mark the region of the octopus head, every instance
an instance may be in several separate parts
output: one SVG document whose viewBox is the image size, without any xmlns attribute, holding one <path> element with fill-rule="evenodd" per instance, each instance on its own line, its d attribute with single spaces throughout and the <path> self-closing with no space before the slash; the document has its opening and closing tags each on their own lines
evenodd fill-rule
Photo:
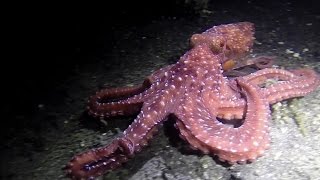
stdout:
<svg viewBox="0 0 320 180">
<path fill-rule="evenodd" d="M 242 56 L 248 53 L 253 45 L 254 37 L 254 25 L 249 22 L 239 22 L 241 23 L 230 24 L 215 26 L 200 34 L 195 34 L 191 37 L 190 42 L 193 47 L 194 47 L 200 44 L 204 44 L 208 45 L 213 53 L 218 54 L 222 53 L 229 58 L 243 57 Z"/>
</svg>

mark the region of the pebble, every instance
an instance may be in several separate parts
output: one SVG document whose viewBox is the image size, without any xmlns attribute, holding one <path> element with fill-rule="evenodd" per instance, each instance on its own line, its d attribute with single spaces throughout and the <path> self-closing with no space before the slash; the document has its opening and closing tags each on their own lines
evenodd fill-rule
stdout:
<svg viewBox="0 0 320 180">
<path fill-rule="evenodd" d="M 274 154 L 274 160 L 276 160 L 280 159 L 281 155 L 282 157 L 282 152 L 280 151 Z"/>
<path fill-rule="evenodd" d="M 84 147 L 85 145 L 84 141 L 83 143 L 82 141 L 80 144 L 81 147 Z"/>
<path fill-rule="evenodd" d="M 283 45 L 284 43 L 285 42 L 280 42 L 282 41 L 278 42 L 279 45 Z"/>
<path fill-rule="evenodd" d="M 208 167 L 208 164 L 204 164 L 201 166 L 205 169 L 209 168 Z"/>
<path fill-rule="evenodd" d="M 203 175 L 204 179 L 210 179 L 210 177 L 208 173 L 209 172 L 204 171 L 206 172 L 203 172 Z"/>
<path fill-rule="evenodd" d="M 295 52 L 289 49 L 286 49 L 286 53 L 289 54 L 293 54 Z"/>
<path fill-rule="evenodd" d="M 300 54 L 299 53 L 295 53 L 294 52 L 293 57 L 298 58 L 300 58 Z"/>
<path fill-rule="evenodd" d="M 258 45 L 262 45 L 262 43 L 256 40 L 253 42 Z"/>
<path fill-rule="evenodd" d="M 257 176 L 261 176 L 262 175 L 261 172 L 262 171 L 256 170 L 253 172 L 253 175 Z"/>
</svg>

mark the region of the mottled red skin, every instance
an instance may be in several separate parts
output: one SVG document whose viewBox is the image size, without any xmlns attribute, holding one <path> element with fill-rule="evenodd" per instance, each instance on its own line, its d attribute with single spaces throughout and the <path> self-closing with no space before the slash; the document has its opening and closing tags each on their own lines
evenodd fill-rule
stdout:
<svg viewBox="0 0 320 180">
<path fill-rule="evenodd" d="M 99 176 L 108 171 L 116 168 L 144 147 L 157 129 L 157 125 L 169 116 L 176 118 L 176 126 L 180 131 L 182 137 L 194 148 L 198 149 L 207 154 L 217 155 L 220 160 L 232 163 L 243 163 L 254 160 L 261 155 L 269 146 L 270 140 L 268 131 L 270 115 L 269 104 L 293 97 L 303 96 L 316 88 L 320 82 L 318 76 L 313 70 L 307 69 L 298 70 L 290 72 L 278 69 L 264 69 L 246 76 L 230 79 L 223 74 L 222 64 L 230 57 L 239 57 L 249 51 L 252 45 L 253 35 L 253 25 L 247 22 L 214 27 L 201 35 L 193 36 L 193 48 L 180 58 L 176 64 L 168 66 L 157 71 L 147 78 L 141 86 L 126 88 L 107 89 L 99 92 L 89 99 L 88 112 L 91 116 L 102 118 L 119 115 L 125 115 L 140 112 L 132 124 L 124 131 L 122 135 L 107 146 L 91 150 L 77 155 L 66 166 L 67 175 L 73 179 L 88 179 Z M 227 121 L 233 119 L 242 119 L 239 127 L 235 127 L 230 124 L 225 124 L 216 118 L 221 118 Z M 263 82 L 271 78 L 276 78 L 283 81 L 270 86 L 262 87 Z M 215 43 L 222 41 L 221 49 L 215 47 Z M 242 37 L 242 41 L 237 40 L 236 37 Z"/>
</svg>

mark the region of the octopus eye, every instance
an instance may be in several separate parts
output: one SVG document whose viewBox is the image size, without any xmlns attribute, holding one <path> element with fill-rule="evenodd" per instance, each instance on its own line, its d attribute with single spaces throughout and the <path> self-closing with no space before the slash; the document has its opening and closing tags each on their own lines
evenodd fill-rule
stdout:
<svg viewBox="0 0 320 180">
<path fill-rule="evenodd" d="M 221 47 L 224 52 L 226 50 L 230 51 L 231 49 L 229 45 L 225 42 L 220 42 L 219 46 L 221 46 L 219 47 L 221 50 Z"/>
</svg>

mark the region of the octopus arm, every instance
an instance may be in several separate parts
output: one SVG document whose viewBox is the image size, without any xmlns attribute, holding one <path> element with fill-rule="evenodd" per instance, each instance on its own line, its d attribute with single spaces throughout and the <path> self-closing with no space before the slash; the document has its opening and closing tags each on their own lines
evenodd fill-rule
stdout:
<svg viewBox="0 0 320 180">
<path fill-rule="evenodd" d="M 104 147 L 93 149 L 83 153 L 77 155 L 72 158 L 65 168 L 67 172 L 67 176 L 73 179 L 92 179 L 95 177 L 100 176 L 105 173 L 111 170 L 118 168 L 122 163 L 126 162 L 129 158 L 133 157 L 134 153 L 141 150 L 141 147 L 147 145 L 147 140 L 151 139 L 153 135 L 157 130 L 156 126 L 150 128 L 150 130 L 146 133 L 144 137 L 137 141 L 137 139 L 130 139 L 125 136 L 118 138 L 114 140 L 108 145 Z M 139 147 L 135 146 L 135 144 L 139 144 Z"/>
<path fill-rule="evenodd" d="M 177 124 L 180 130 L 182 135 L 190 144 L 206 153 L 211 153 L 218 156 L 219 159 L 233 163 L 237 162 L 242 163 L 253 160 L 260 156 L 269 145 L 268 127 L 270 112 L 268 102 L 259 92 L 258 87 L 245 81 L 242 79 L 237 79 L 239 86 L 243 89 L 242 92 L 247 100 L 247 109 L 243 123 L 240 127 L 230 127 L 230 125 L 221 123 L 206 107 L 204 107 L 200 100 L 196 104 L 191 98 L 187 98 L 183 107 L 176 113 L 179 120 Z"/>
<path fill-rule="evenodd" d="M 296 97 L 304 96 L 309 93 L 313 91 L 318 87 L 319 83 L 319 76 L 314 70 L 310 69 L 301 69 L 289 71 L 281 69 L 264 69 L 241 78 L 251 83 L 256 85 L 260 85 L 264 83 L 271 79 L 275 79 L 279 82 L 260 89 L 261 93 L 265 96 L 269 104 L 273 104 L 280 101 Z M 245 113 L 246 102 L 244 98 L 237 98 L 225 102 L 221 101 L 219 106 L 217 108 L 217 117 L 227 120 L 241 119 Z"/>
<path fill-rule="evenodd" d="M 87 108 L 88 114 L 94 117 L 101 117 L 103 118 L 112 116 L 125 115 L 132 115 L 138 113 L 140 110 L 143 102 L 153 96 L 156 89 L 156 85 L 160 86 L 158 85 L 162 82 L 160 82 L 165 76 L 165 74 L 173 65 L 162 68 L 156 71 L 148 77 L 145 80 L 142 85 L 136 85 L 138 86 L 119 88 L 105 89 L 98 92 L 94 95 L 89 98 Z"/>
<path fill-rule="evenodd" d="M 110 144 L 104 147 L 99 148 L 90 150 L 74 156 L 65 167 L 66 172 L 68 177 L 72 179 L 93 179 L 94 177 L 102 175 L 105 171 L 109 170 L 114 169 L 119 166 L 121 162 L 127 161 L 127 156 L 126 156 L 118 152 L 130 151 L 125 144 L 128 143 L 126 139 L 116 139 Z"/>
<path fill-rule="evenodd" d="M 315 71 L 309 69 L 297 70 L 291 72 L 286 70 L 280 69 L 271 69 L 267 68 L 256 72 L 246 76 L 242 77 L 244 80 L 256 85 L 260 86 L 268 81 L 268 80 L 275 79 L 279 82 L 275 83 L 266 87 L 260 88 L 261 93 L 265 96 L 269 103 L 271 104 L 287 99 L 294 97 L 303 96 L 312 91 L 317 87 L 318 81 L 318 77 Z M 222 118 L 226 120 L 241 119 L 245 113 L 246 102 L 244 98 L 237 98 L 224 100 L 220 100 L 219 105 L 217 108 L 217 117 Z M 229 83 L 234 87 L 233 83 Z M 234 80 L 229 82 L 235 82 Z"/>
<path fill-rule="evenodd" d="M 150 83 L 147 79 L 142 85 L 130 87 L 119 88 L 115 88 L 102 90 L 98 92 L 94 95 L 89 98 L 87 108 L 88 114 L 94 117 L 107 117 L 121 115 L 131 115 L 137 113 L 140 109 L 143 101 L 136 98 L 135 99 L 129 98 L 142 92 L 150 86 Z"/>
<path fill-rule="evenodd" d="M 281 80 L 283 81 L 287 81 L 295 77 L 295 74 L 289 71 L 281 69 L 278 69 L 266 68 L 259 71 L 255 72 L 243 77 L 242 78 L 247 81 L 254 84 L 259 85 L 263 83 L 267 80 L 272 78 L 273 79 Z"/>
<path fill-rule="evenodd" d="M 305 68 L 306 69 L 301 69 L 289 71 L 280 69 L 264 69 L 250 75 L 243 77 L 245 80 L 258 85 L 265 83 L 269 79 L 276 79 L 281 81 L 261 89 L 262 92 L 267 99 L 269 104 L 273 104 L 289 98 L 305 96 L 307 94 L 315 90 L 319 84 L 319 76 L 314 70 Z"/>
<path fill-rule="evenodd" d="M 274 62 L 275 57 L 269 56 L 257 56 L 259 57 L 249 58 L 243 58 L 243 60 L 238 60 L 236 63 L 235 67 L 232 69 L 237 69 L 242 68 L 248 66 L 252 66 L 257 69 L 260 69 L 271 68 Z"/>
<path fill-rule="evenodd" d="M 236 77 L 248 75 L 248 73 L 240 70 L 239 69 L 249 66 L 251 66 L 256 69 L 260 69 L 271 68 L 274 62 L 275 57 L 267 56 L 258 56 L 260 57 L 250 58 L 242 58 L 238 60 L 232 59 L 230 59 L 222 63 L 223 70 L 224 70 L 223 74 L 229 77 Z"/>
<path fill-rule="evenodd" d="M 165 98 L 166 96 L 160 94 L 159 98 L 151 99 L 145 102 L 141 109 L 141 111 L 137 117 L 134 121 L 124 132 L 122 136 L 116 139 L 110 144 L 104 147 L 96 149 L 90 150 L 86 152 L 76 155 L 69 163 L 66 168 L 68 174 L 71 178 L 76 179 L 87 178 L 91 178 L 102 175 L 108 171 L 116 168 L 129 159 L 127 158 L 133 157 L 134 153 L 139 152 L 142 148 L 148 144 L 148 140 L 152 138 L 153 135 L 157 130 L 158 125 L 164 120 L 169 113 L 168 109 L 171 107 L 169 98 Z"/>
</svg>

